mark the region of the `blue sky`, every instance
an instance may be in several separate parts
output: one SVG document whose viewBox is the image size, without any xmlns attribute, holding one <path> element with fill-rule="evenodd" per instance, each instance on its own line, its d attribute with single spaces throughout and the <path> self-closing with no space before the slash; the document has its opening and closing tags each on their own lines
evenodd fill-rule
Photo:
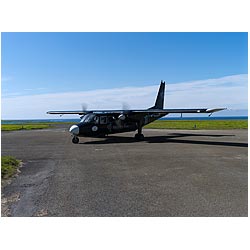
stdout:
<svg viewBox="0 0 250 250">
<path fill-rule="evenodd" d="M 90 91 L 98 91 L 102 89 L 122 89 L 127 87 L 140 89 L 158 85 L 161 79 L 165 80 L 170 85 L 192 83 L 213 79 L 228 79 L 223 83 L 228 95 L 238 93 L 235 89 L 230 93 L 230 85 L 240 87 L 239 93 L 246 96 L 238 96 L 239 101 L 234 104 L 232 108 L 247 109 L 247 75 L 248 71 L 247 33 L 2 33 L 2 114 L 2 118 L 21 117 L 20 111 L 14 108 L 15 104 L 23 98 L 30 102 L 34 98 L 38 99 L 48 95 L 53 99 L 61 94 L 72 97 L 64 99 L 69 101 L 74 97 L 74 92 L 77 97 L 80 91 L 85 100 L 77 99 L 79 105 L 73 102 L 62 105 L 64 109 L 74 108 L 79 109 L 83 101 L 89 100 L 84 93 Z M 46 105 L 40 107 L 40 113 L 30 107 L 30 113 L 23 114 L 24 118 L 44 118 L 43 109 L 60 109 L 59 104 L 47 99 Z M 90 107 L 97 108 L 102 108 L 100 96 L 98 104 L 90 103 Z M 209 93 L 209 82 L 207 82 L 207 89 L 202 85 L 205 93 Z M 198 98 L 197 102 L 189 104 L 201 105 L 203 101 Z M 133 108 L 139 107 L 141 103 L 133 103 Z M 214 105 L 214 99 L 208 98 L 212 102 L 210 106 Z M 227 103 L 217 103 L 225 106 L 231 104 Z M 112 96 L 109 96 L 110 104 L 112 104 Z M 235 76 L 228 80 L 229 76 Z M 191 86 L 200 87 L 195 84 Z M 232 97 L 226 96 L 228 100 Z"/>
</svg>

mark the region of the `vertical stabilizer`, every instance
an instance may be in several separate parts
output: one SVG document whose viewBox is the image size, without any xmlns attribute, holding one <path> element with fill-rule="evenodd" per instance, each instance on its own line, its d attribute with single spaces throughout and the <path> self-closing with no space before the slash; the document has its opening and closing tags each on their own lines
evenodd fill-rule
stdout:
<svg viewBox="0 0 250 250">
<path fill-rule="evenodd" d="M 161 81 L 160 87 L 158 93 L 155 103 L 155 105 L 149 109 L 163 109 L 164 103 L 165 86 L 165 81 Z"/>
</svg>

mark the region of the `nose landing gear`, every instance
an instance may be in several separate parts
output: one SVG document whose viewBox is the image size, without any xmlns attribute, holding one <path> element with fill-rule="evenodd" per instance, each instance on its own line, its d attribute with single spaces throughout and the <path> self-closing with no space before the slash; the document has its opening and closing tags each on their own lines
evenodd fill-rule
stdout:
<svg viewBox="0 0 250 250">
<path fill-rule="evenodd" d="M 79 138 L 75 136 L 72 138 L 72 143 L 77 144 L 79 143 Z"/>
</svg>

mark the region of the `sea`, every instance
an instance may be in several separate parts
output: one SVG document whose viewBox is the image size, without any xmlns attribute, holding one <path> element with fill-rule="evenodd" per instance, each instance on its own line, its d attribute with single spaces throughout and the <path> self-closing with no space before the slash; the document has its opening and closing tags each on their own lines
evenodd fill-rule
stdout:
<svg viewBox="0 0 250 250">
<path fill-rule="evenodd" d="M 165 117 L 158 120 L 174 120 L 178 121 L 183 120 L 248 120 L 248 116 L 214 116 L 209 117 L 208 116 L 204 117 Z M 48 123 L 57 122 L 55 123 L 62 122 L 70 122 L 75 123 L 80 121 L 80 119 L 31 119 L 29 120 L 1 120 L 1 124 L 15 124 L 34 123 Z"/>
</svg>

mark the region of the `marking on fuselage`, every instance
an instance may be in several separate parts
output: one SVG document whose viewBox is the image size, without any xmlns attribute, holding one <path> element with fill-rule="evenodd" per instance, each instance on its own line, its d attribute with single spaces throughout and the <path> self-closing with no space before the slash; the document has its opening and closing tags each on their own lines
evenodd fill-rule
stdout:
<svg viewBox="0 0 250 250">
<path fill-rule="evenodd" d="M 97 126 L 93 126 L 92 129 L 93 132 L 95 132 L 99 129 L 98 128 Z"/>
</svg>

